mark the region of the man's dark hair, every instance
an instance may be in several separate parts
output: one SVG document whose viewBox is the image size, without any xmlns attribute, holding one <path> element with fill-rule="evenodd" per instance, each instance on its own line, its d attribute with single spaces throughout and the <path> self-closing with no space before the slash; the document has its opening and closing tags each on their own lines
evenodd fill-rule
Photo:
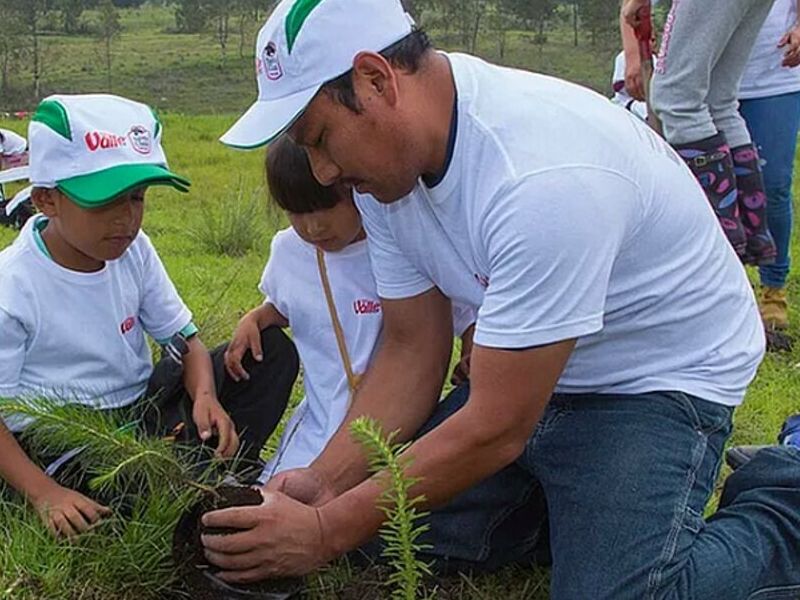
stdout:
<svg viewBox="0 0 800 600">
<path fill-rule="evenodd" d="M 414 29 L 410 34 L 379 53 L 393 66 L 402 69 L 414 74 L 419 70 L 424 56 L 433 46 L 426 32 L 422 29 Z M 352 69 L 324 85 L 322 89 L 341 104 L 357 114 L 361 112 L 362 108 L 359 103 L 354 90 L 352 80 Z"/>
<path fill-rule="evenodd" d="M 267 148 L 265 164 L 267 181 L 271 198 L 280 208 L 291 213 L 299 214 L 332 208 L 342 199 L 335 186 L 323 186 L 315 179 L 306 152 L 286 135 L 282 135 Z"/>
</svg>

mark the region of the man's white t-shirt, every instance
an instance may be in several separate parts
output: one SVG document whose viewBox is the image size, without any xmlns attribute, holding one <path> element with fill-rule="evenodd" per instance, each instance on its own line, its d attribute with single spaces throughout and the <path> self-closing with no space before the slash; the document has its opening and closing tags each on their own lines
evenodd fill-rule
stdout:
<svg viewBox="0 0 800 600">
<path fill-rule="evenodd" d="M 437 285 L 447 297 L 478 309 L 475 344 L 497 348 L 526 348 L 577 338 L 576 347 L 556 388 L 560 393 L 641 393 L 660 390 L 680 391 L 729 406 L 739 404 L 763 356 L 765 342 L 754 296 L 742 267 L 723 234 L 701 188 L 678 155 L 643 123 L 588 89 L 553 78 L 491 65 L 468 55 L 449 54 L 457 90 L 457 133 L 451 161 L 443 180 L 431 190 L 420 181 L 410 195 L 392 204 L 381 204 L 370 196 L 358 196 L 380 297 L 394 299 L 413 297 Z"/>
<path fill-rule="evenodd" d="M 303 365 L 303 379 L 306 394 L 289 421 L 274 458 L 266 467 L 262 475 L 263 480 L 288 469 L 308 466 L 321 452 L 342 423 L 349 406 L 350 392 L 321 280 L 314 246 L 302 240 L 291 227 L 276 234 L 272 243 L 271 253 L 259 287 L 265 297 L 288 321 Z M 338 252 L 325 253 L 325 263 L 337 312 L 354 372 L 361 375 L 366 371 L 378 342 L 382 325 L 381 305 L 369 260 L 366 242 L 362 241 L 350 245 Z M 454 329 L 458 336 L 474 322 L 475 311 L 462 307 L 454 310 Z"/>
<path fill-rule="evenodd" d="M 781 65 L 786 48 L 778 48 L 779 41 L 795 24 L 798 18 L 797 7 L 797 0 L 776 0 L 760 32 L 747 65 L 740 86 L 739 99 L 754 99 L 791 93 L 800 91 L 800 68 L 789 68 Z"/>
<path fill-rule="evenodd" d="M 167 340 L 192 322 L 191 314 L 180 298 L 148 237 L 142 231 L 121 258 L 108 262 L 99 272 L 83 273 L 65 269 L 49 258 L 38 244 L 34 227 L 41 227 L 43 216 L 29 220 L 14 243 L 0 253 L 0 398 L 45 397 L 57 402 L 76 403 L 102 409 L 126 406 L 145 393 L 152 370 L 152 358 L 144 333 L 157 340 Z M 5 423 L 13 431 L 21 431 L 29 422 L 12 416 Z"/>
</svg>

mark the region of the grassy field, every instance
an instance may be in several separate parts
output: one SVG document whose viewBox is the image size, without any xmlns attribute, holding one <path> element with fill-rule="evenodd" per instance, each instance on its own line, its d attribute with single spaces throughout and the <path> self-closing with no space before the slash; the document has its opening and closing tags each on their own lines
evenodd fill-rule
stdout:
<svg viewBox="0 0 800 600">
<path fill-rule="evenodd" d="M 151 103 L 163 111 L 166 149 L 173 169 L 191 178 L 195 185 L 187 196 L 156 188 L 148 194 L 144 230 L 151 236 L 184 300 L 193 310 L 209 347 L 227 340 L 241 314 L 261 301 L 257 286 L 274 232 L 286 222 L 266 208 L 261 152 L 242 153 L 226 149 L 216 141 L 255 94 L 248 37 L 244 58 L 239 57 L 237 40 L 233 40 L 224 66 L 211 36 L 165 33 L 174 24 L 170 10 L 150 9 L 123 12 L 123 33 L 114 45 L 113 91 Z M 156 600 L 170 580 L 169 565 L 137 564 L 137 555 L 125 556 L 126 544 L 153 544 L 149 556 L 160 557 L 167 555 L 169 510 L 129 531 L 122 541 L 96 533 L 94 542 L 75 546 L 51 541 L 34 517 L 15 510 L 0 513 L 0 535 L 14 542 L 0 545 L 0 599 L 39 600 L 58 598 L 68 600 Z M 789 354 L 767 356 L 742 408 L 736 412 L 736 429 L 731 443 L 771 443 L 785 416 L 800 409 L 800 348 Z M 606 92 L 614 46 L 591 47 L 585 38 L 576 50 L 567 27 L 550 32 L 548 43 L 541 48 L 532 43 L 527 33 L 512 33 L 504 62 L 562 76 Z M 46 37 L 44 92 L 106 91 L 99 43 L 89 38 L 51 35 Z M 547 599 L 547 574 L 514 569 L 492 576 L 463 577 L 451 583 L 453 596 L 468 599 Z M 335 591 L 360 579 L 344 564 L 309 580 L 309 598 L 336 598 Z M 16 95 L 0 98 L 0 112 L 33 108 L 22 89 L 27 74 L 23 70 L 15 76 Z M 480 54 L 497 59 L 496 42 L 488 37 L 481 40 Z M 24 133 L 26 122 L 0 118 L 0 126 Z M 0 249 L 11 243 L 16 232 L 0 228 Z M 800 294 L 796 275 L 789 283 L 790 298 L 796 303 Z M 104 561 L 97 561 L 96 549 L 110 547 Z M 458 47 L 442 38 L 438 39 L 444 47 Z M 797 322 L 791 332 L 800 335 Z M 301 396 L 298 384 L 293 398 Z"/>
<path fill-rule="evenodd" d="M 168 33 L 175 25 L 172 9 L 146 7 L 121 11 L 122 32 L 113 42 L 113 69 L 111 91 L 144 101 L 161 110 L 197 114 L 221 114 L 244 110 L 255 96 L 256 90 L 252 58 L 254 38 L 260 23 L 246 22 L 243 46 L 238 29 L 231 36 L 224 60 L 211 33 L 195 34 Z M 558 21 L 548 33 L 548 42 L 542 46 L 534 45 L 532 32 L 509 32 L 503 63 L 552 74 L 585 84 L 605 93 L 610 90 L 611 60 L 618 49 L 607 39 L 595 46 L 582 36 L 578 47 L 573 46 L 572 32 L 565 23 Z M 43 51 L 42 94 L 75 92 L 108 91 L 102 42 L 89 36 L 68 36 L 48 32 L 42 39 Z M 12 112 L 32 109 L 36 103 L 31 97 L 31 77 L 29 64 L 22 64 L 11 78 L 11 92 L 0 97 L 0 111 Z M 499 60 L 497 37 L 488 33 L 480 38 L 477 53 L 491 60 Z M 452 50 L 462 49 L 455 36 L 433 28 L 430 32 L 437 45 Z M 89 25 L 97 18 L 93 11 L 87 11 L 83 18 Z"/>
</svg>

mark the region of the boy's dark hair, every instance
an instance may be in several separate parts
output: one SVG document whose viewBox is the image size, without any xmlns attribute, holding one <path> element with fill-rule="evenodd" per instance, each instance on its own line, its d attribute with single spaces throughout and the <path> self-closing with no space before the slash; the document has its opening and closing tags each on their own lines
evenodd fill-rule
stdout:
<svg viewBox="0 0 800 600">
<path fill-rule="evenodd" d="M 424 56 L 433 46 L 431 40 L 423 29 L 417 28 L 405 37 L 379 53 L 393 66 L 402 69 L 414 74 L 419 70 Z M 354 90 L 352 80 L 352 69 L 324 85 L 322 90 L 354 113 L 359 114 L 362 109 Z"/>
<path fill-rule="evenodd" d="M 273 200 L 280 208 L 291 213 L 300 214 L 332 208 L 342 199 L 335 186 L 323 186 L 315 179 L 306 152 L 286 135 L 282 135 L 269 146 L 266 153 L 265 169 L 270 194 Z"/>
</svg>

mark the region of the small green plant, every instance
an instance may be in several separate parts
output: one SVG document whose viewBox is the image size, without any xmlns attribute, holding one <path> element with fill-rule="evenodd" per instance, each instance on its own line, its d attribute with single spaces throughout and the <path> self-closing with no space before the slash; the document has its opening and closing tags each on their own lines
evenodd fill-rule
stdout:
<svg viewBox="0 0 800 600">
<path fill-rule="evenodd" d="M 410 461 L 401 456 L 409 446 L 410 442 L 403 444 L 394 442 L 397 431 L 385 436 L 379 422 L 363 415 L 351 423 L 351 433 L 367 452 L 370 470 L 375 473 L 385 473 L 386 484 L 380 499 L 379 508 L 386 514 L 387 520 L 379 533 L 385 544 L 383 554 L 393 571 L 386 584 L 393 587 L 392 598 L 396 600 L 415 600 L 420 592 L 423 576 L 432 574 L 429 565 L 417 557 L 418 553 L 429 547 L 418 543 L 419 536 L 428 529 L 428 525 L 417 525 L 417 521 L 428 514 L 417 509 L 418 505 L 424 501 L 424 496 L 409 497 L 410 489 L 419 482 L 418 478 L 408 476 L 405 471 Z"/>
<path fill-rule="evenodd" d="M 257 246 L 258 242 L 263 241 L 266 217 L 263 205 L 263 190 L 247 195 L 241 185 L 238 190 L 227 198 L 203 202 L 202 219 L 201 225 L 191 231 L 191 235 L 210 253 L 235 257 L 241 257 Z"/>
<path fill-rule="evenodd" d="M 36 424 L 28 429 L 25 441 L 35 450 L 46 449 L 48 453 L 59 454 L 75 448 L 83 448 L 78 458 L 89 470 L 89 487 L 109 499 L 113 514 L 99 523 L 91 532 L 71 541 L 56 539 L 47 530 L 34 511 L 15 498 L 0 492 L 0 535 L 6 542 L 0 548 L 0 599 L 11 598 L 22 600 L 49 598 L 76 600 L 112 599 L 117 600 L 161 600 L 175 597 L 177 571 L 171 560 L 173 531 L 178 520 L 188 507 L 194 504 L 203 492 L 212 490 L 224 475 L 212 466 L 199 472 L 193 451 L 165 440 L 143 437 L 133 423 L 121 422 L 118 416 L 77 405 L 62 405 L 50 400 L 0 400 L 0 416 L 18 415 L 35 419 Z"/>
</svg>

